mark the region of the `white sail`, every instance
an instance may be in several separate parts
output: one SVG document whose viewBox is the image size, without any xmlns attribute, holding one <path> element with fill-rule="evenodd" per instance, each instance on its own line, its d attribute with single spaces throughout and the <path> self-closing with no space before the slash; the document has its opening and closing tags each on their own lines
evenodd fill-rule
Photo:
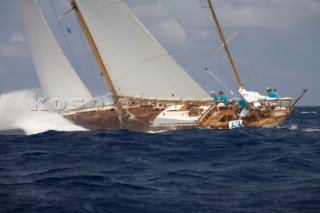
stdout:
<svg viewBox="0 0 320 213">
<path fill-rule="evenodd" d="M 33 61 L 41 87 L 44 96 L 51 99 L 56 98 L 67 103 L 72 99 L 79 99 L 84 100 L 92 97 L 90 93 L 70 64 L 54 37 L 47 24 L 38 5 L 36 0 L 19 0 L 23 21 L 30 47 Z"/>
<path fill-rule="evenodd" d="M 246 100 L 247 101 L 251 103 L 253 102 L 262 101 L 294 101 L 294 99 L 290 97 L 279 98 L 275 98 L 262 95 L 260 93 L 252 91 L 248 91 L 244 89 L 241 87 L 239 90 L 239 92 Z"/>
<path fill-rule="evenodd" d="M 117 0 L 78 0 L 77 3 L 101 55 L 103 62 L 107 69 L 111 79 L 118 94 L 122 96 L 165 99 L 195 99 L 199 100 L 210 97 L 167 52 L 147 30 L 131 11 L 123 1 Z"/>
<path fill-rule="evenodd" d="M 239 90 L 239 92 L 246 100 L 247 101 L 251 103 L 252 102 L 254 102 L 262 100 L 267 100 L 268 98 L 268 96 L 261 95 L 260 93 L 252 91 L 249 91 L 245 90 L 242 86 Z"/>
</svg>

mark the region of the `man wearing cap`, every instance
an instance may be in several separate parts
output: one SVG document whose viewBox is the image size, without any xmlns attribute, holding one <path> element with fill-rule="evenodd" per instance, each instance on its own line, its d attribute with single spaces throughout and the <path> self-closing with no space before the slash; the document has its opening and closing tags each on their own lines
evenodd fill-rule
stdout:
<svg viewBox="0 0 320 213">
<path fill-rule="evenodd" d="M 266 90 L 268 94 L 269 97 L 272 98 L 278 98 L 278 95 L 274 92 L 272 90 L 269 86 L 267 89 L 266 87 Z"/>
</svg>

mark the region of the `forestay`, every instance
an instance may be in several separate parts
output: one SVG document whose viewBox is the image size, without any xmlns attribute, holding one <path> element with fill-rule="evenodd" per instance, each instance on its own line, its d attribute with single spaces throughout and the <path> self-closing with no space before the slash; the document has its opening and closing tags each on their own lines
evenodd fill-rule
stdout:
<svg viewBox="0 0 320 213">
<path fill-rule="evenodd" d="M 33 61 L 43 93 L 46 98 L 57 98 L 67 103 L 72 99 L 88 99 L 92 97 L 90 93 L 70 64 L 53 35 L 48 26 L 36 1 L 34 0 L 20 0 L 20 4 L 24 25 L 29 43 Z"/>
<path fill-rule="evenodd" d="M 199 100 L 210 97 L 168 53 L 154 37 L 147 30 L 131 11 L 123 1 L 115 0 L 77 0 L 79 8 L 86 22 L 110 76 L 118 95 L 123 96 L 146 98 L 169 99 L 194 99 Z"/>
</svg>

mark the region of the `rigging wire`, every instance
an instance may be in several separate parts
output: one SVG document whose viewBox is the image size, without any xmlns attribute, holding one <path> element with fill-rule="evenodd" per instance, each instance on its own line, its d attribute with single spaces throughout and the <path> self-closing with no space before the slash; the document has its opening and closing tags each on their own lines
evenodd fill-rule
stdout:
<svg viewBox="0 0 320 213">
<path fill-rule="evenodd" d="M 176 20 L 182 27 L 191 37 L 195 42 L 204 52 L 218 68 L 222 70 L 226 77 L 231 81 L 235 83 L 235 82 L 234 78 L 230 78 L 228 75 L 220 65 L 216 62 L 212 56 L 203 46 L 195 37 L 188 29 L 180 20 L 173 12 L 163 0 L 159 0 L 168 11 Z M 195 59 L 197 59 L 198 64 L 199 64 L 204 67 L 207 67 L 196 57 L 192 58 Z M 219 79 L 218 83 L 220 84 L 221 81 Z M 215 76 L 214 78 L 217 80 L 218 78 Z M 185 50 L 187 49 L 182 46 Z M 212 76 L 213 73 L 209 74 Z M 228 90 L 231 90 L 229 87 Z"/>
<path fill-rule="evenodd" d="M 242 30 L 242 33 L 249 39 L 251 44 L 253 44 L 253 46 L 258 52 L 262 58 L 269 69 L 270 70 L 274 70 L 274 69 L 268 59 L 262 51 L 258 46 L 251 36 L 244 30 Z M 258 83 L 258 85 L 256 85 L 259 90 L 264 91 L 264 88 L 260 88 L 263 86 L 262 85 L 257 75 L 257 72 L 254 72 L 253 64 L 252 64 L 251 60 L 247 60 L 249 61 L 249 64 L 252 70 L 251 73 L 255 76 L 256 80 Z M 224 12 L 230 21 L 234 28 L 238 28 L 231 18 L 227 10 L 224 2 L 222 0 L 221 4 L 224 11 Z M 244 42 L 244 38 L 243 40 L 241 33 L 240 36 L 240 40 L 243 47 L 244 47 L 247 58 L 250 58 L 248 49 Z M 267 83 L 274 87 L 274 83 L 271 81 L 275 79 L 266 78 L 270 80 Z M 277 79 L 281 79 L 278 72 L 273 72 L 276 76 Z M 286 83 L 281 85 L 284 86 L 287 91 L 290 91 Z M 284 81 L 281 82 L 284 83 Z"/>
<path fill-rule="evenodd" d="M 254 41 L 246 32 L 244 32 L 254 46 L 254 47 L 258 52 L 264 61 L 264 62 L 267 66 L 269 69 L 270 70 L 274 70 L 274 69 L 271 65 L 270 61 L 269 60 L 263 52 Z M 283 84 L 286 83 L 283 81 L 279 82 L 282 83 L 282 86 L 284 86 L 286 91 L 289 92 L 290 92 L 290 90 L 287 84 Z M 281 78 L 278 73 L 279 72 L 272 72 L 275 73 L 277 79 L 281 79 Z M 271 83 L 270 84 L 273 88 L 275 87 L 271 80 L 272 80 L 271 78 L 270 81 L 267 83 Z"/>
<path fill-rule="evenodd" d="M 217 57 L 218 55 L 218 59 L 219 63 L 216 64 L 223 72 L 228 79 L 229 80 L 235 84 L 233 85 L 237 85 L 236 78 L 235 80 L 234 76 L 230 77 L 231 74 L 232 76 L 231 72 L 224 71 L 227 69 L 220 66 L 222 65 L 219 64 L 224 64 L 221 61 L 221 55 L 216 52 Z M 212 15 L 209 13 L 205 13 L 206 15 L 207 21 L 211 27 L 210 28 L 214 34 L 218 35 L 218 32 L 216 27 L 212 19 Z M 203 7 L 201 8 L 209 8 L 208 4 L 206 0 L 203 0 Z M 213 59 L 211 55 L 209 56 Z M 225 55 L 224 57 L 226 57 Z"/>
<path fill-rule="evenodd" d="M 218 54 L 220 53 L 216 51 L 217 61 L 218 59 L 218 64 L 219 68 L 223 71 L 224 75 L 226 76 L 228 80 L 232 82 L 234 86 L 233 86 L 236 91 L 238 90 L 238 85 L 234 76 L 231 77 L 229 76 L 233 74 L 230 72 L 225 71 L 228 70 L 230 71 L 230 65 L 228 62 L 227 64 L 222 62 L 223 61 L 227 61 L 227 57 L 225 53 L 225 55 Z M 212 15 L 209 13 L 205 13 L 206 15 L 207 21 L 211 27 L 210 28 L 214 34 L 218 35 L 218 32 L 216 27 L 213 21 L 212 20 Z M 203 0 L 203 8 L 209 8 L 206 0 Z M 231 89 L 231 93 L 234 97 L 233 91 Z M 222 67 L 223 66 L 225 67 Z"/>
<path fill-rule="evenodd" d="M 215 76 L 209 69 L 205 68 L 206 71 L 220 84 L 224 89 L 228 91 L 229 89 L 230 91 L 230 88 L 224 83 Z M 232 89 L 230 92 L 231 96 L 232 94 L 234 98 L 235 96 L 234 97 L 234 92 Z"/>
<path fill-rule="evenodd" d="M 248 63 L 251 68 L 251 72 L 255 78 L 255 81 L 253 81 L 256 87 L 261 90 L 261 84 L 257 75 L 257 72 L 252 72 L 254 69 L 253 65 L 251 61 L 252 60 L 247 60 L 247 62 L 249 61 L 249 63 Z M 233 27 L 234 28 L 238 28 L 233 21 L 225 7 L 225 5 L 222 1 L 221 4 L 221 8 L 223 9 L 224 15 L 225 13 L 228 19 L 231 23 Z M 239 39 L 241 43 L 243 48 L 244 48 L 245 55 L 249 58 L 249 52 L 246 45 L 245 45 L 243 40 L 242 37 L 242 33 L 239 33 L 240 39 Z M 242 70 L 247 70 L 242 67 L 241 63 L 237 63 L 238 66 L 240 66 Z M 237 58 L 235 58 L 233 59 L 237 62 Z M 242 73 L 245 74 L 246 74 L 246 72 Z"/>
<path fill-rule="evenodd" d="M 84 34 L 80 25 L 80 23 L 78 23 L 78 29 L 82 45 L 83 49 L 82 47 L 83 58 L 84 58 L 87 69 L 88 70 L 87 75 L 90 80 L 92 89 L 93 89 L 94 85 L 98 93 L 98 94 L 102 94 L 100 89 L 101 89 L 98 85 L 96 78 L 94 76 L 94 71 L 93 67 L 92 62 L 88 54 L 90 52 L 88 49 L 88 42 L 87 44 L 85 37 L 84 39 Z M 90 76 L 89 72 L 89 70 L 92 74 Z"/>
<path fill-rule="evenodd" d="M 63 37 L 64 40 L 67 45 L 66 45 L 70 56 L 73 60 L 75 64 L 77 70 L 80 70 L 81 73 L 84 74 L 82 69 L 81 69 L 77 60 L 74 52 L 70 47 L 71 46 L 69 41 L 68 40 L 68 39 L 63 29 L 63 27 L 60 21 L 58 21 L 59 27 L 62 33 Z M 51 6 L 57 19 L 58 19 L 59 16 L 58 15 L 57 10 L 52 0 L 49 0 Z"/>
<path fill-rule="evenodd" d="M 90 86 L 91 91 L 97 90 L 96 91 L 100 94 L 102 94 L 95 77 L 94 76 L 94 71 L 90 58 L 86 53 L 89 53 L 87 46 L 85 42 L 84 36 L 79 22 L 77 26 L 79 32 L 81 43 L 82 43 L 81 48 L 83 55 L 84 60 L 87 70 L 91 71 L 91 76 L 89 72 L 84 72 L 84 70 L 82 69 L 74 51 L 71 47 L 72 46 L 69 41 L 61 22 L 59 21 L 58 20 L 60 31 L 61 31 L 68 50 L 70 56 L 74 62 L 75 68 L 80 71 L 82 76 L 87 76 L 89 80 L 87 82 Z M 52 0 L 49 0 L 54 12 L 56 17 L 58 18 L 58 15 L 57 10 Z M 93 95 L 94 98 L 94 94 L 90 94 Z M 66 25 L 65 28 L 67 29 Z"/>
</svg>

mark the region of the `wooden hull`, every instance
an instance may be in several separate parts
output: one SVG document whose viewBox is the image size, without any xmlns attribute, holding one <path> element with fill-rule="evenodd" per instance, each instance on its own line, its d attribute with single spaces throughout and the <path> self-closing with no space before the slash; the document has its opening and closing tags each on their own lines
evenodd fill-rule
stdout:
<svg viewBox="0 0 320 213">
<path fill-rule="evenodd" d="M 88 129 L 93 130 L 109 130 L 128 129 L 138 131 L 152 131 L 149 121 L 154 119 L 161 111 L 156 111 L 149 109 L 140 108 L 136 110 L 130 110 L 133 115 L 135 115 L 135 120 L 128 120 L 122 116 L 115 110 L 101 110 L 84 112 L 72 114 L 65 115 L 64 117 L 72 121 L 76 124 Z"/>
<path fill-rule="evenodd" d="M 239 120 L 237 109 L 232 106 L 221 108 L 218 110 L 214 105 L 203 112 L 194 113 L 196 109 L 188 110 L 176 110 L 174 115 L 176 120 L 172 123 L 173 115 L 166 118 L 160 126 L 157 122 L 157 120 L 162 119 L 165 114 L 169 114 L 170 111 L 163 109 L 159 110 L 151 107 L 138 107 L 127 109 L 133 116 L 133 118 L 129 119 L 121 115 L 113 108 L 97 110 L 90 110 L 77 112 L 73 113 L 65 114 L 64 117 L 81 126 L 90 130 L 110 130 L 127 129 L 135 131 L 158 131 L 197 127 L 203 128 L 226 129 L 234 128 L 230 124 L 230 122 Z M 270 128 L 275 127 L 281 124 L 289 114 L 291 111 L 289 108 L 284 107 L 280 108 L 276 108 L 272 110 L 253 111 L 250 116 L 241 120 L 241 125 L 235 127 L 266 127 Z M 182 113 L 186 118 L 186 114 L 188 114 L 186 119 L 193 118 L 189 123 L 183 122 Z M 181 116 L 177 118 L 177 113 L 181 112 Z M 200 114 L 196 116 L 195 114 Z"/>
<path fill-rule="evenodd" d="M 280 108 L 276 108 L 271 110 L 267 110 L 259 111 L 258 110 L 252 111 L 250 116 L 242 119 L 241 127 L 261 127 L 272 128 L 277 126 L 281 124 L 286 118 L 290 114 L 291 110 L 285 107 Z M 238 112 L 236 112 L 232 106 L 228 107 L 221 108 L 218 112 L 217 108 L 213 107 L 200 119 L 199 124 L 200 127 L 220 129 L 230 129 L 230 122 L 239 120 Z"/>
<path fill-rule="evenodd" d="M 173 130 L 175 129 L 195 127 L 197 124 L 189 125 L 178 125 L 173 125 L 153 126 L 152 123 L 155 119 L 163 110 L 156 110 L 153 108 L 136 108 L 127 110 L 135 117 L 132 119 L 128 119 L 120 115 L 117 111 L 113 110 L 100 110 L 84 112 L 69 114 L 63 116 L 67 119 L 70 120 L 76 124 L 81 126 L 90 130 L 113 130 L 126 129 L 136 131 L 143 131 L 145 132 L 150 131 L 154 131 Z"/>
</svg>

